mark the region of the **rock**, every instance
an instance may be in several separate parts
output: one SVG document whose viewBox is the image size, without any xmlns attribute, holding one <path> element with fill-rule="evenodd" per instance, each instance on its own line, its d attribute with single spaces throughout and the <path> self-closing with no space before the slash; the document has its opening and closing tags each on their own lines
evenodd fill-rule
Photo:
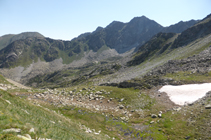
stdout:
<svg viewBox="0 0 211 140">
<path fill-rule="evenodd" d="M 99 135 L 101 131 L 100 129 L 97 134 L 97 132 L 94 132 L 94 134 Z"/>
<path fill-rule="evenodd" d="M 181 107 L 177 107 L 173 108 L 174 111 L 178 111 L 181 110 Z"/>
<path fill-rule="evenodd" d="M 205 109 L 211 109 L 211 104 L 209 104 L 205 106 Z"/>
<path fill-rule="evenodd" d="M 123 98 L 118 101 L 121 102 L 125 99 Z"/>
<path fill-rule="evenodd" d="M 31 133 L 35 133 L 35 132 L 34 128 L 32 128 L 28 131 Z"/>
<path fill-rule="evenodd" d="M 158 114 L 158 117 L 161 118 L 162 116 L 162 114 Z"/>
<path fill-rule="evenodd" d="M 157 118 L 157 115 L 156 114 L 152 114 L 151 117 L 152 118 Z"/>
<path fill-rule="evenodd" d="M 15 128 L 9 128 L 11 129 L 6 129 L 2 131 L 5 132 L 13 132 L 20 133 L 21 131 L 21 129 Z"/>
<path fill-rule="evenodd" d="M 120 117 L 121 120 L 125 120 L 125 117 Z"/>
<path fill-rule="evenodd" d="M 150 124 L 153 124 L 154 122 L 155 121 L 151 121 Z"/>
<path fill-rule="evenodd" d="M 186 136 L 185 139 L 190 139 L 191 137 L 190 136 Z"/>
<path fill-rule="evenodd" d="M 135 110 L 131 110 L 130 112 L 135 112 Z"/>
<path fill-rule="evenodd" d="M 124 107 L 125 106 L 121 105 L 120 104 L 119 109 L 123 109 Z"/>
<path fill-rule="evenodd" d="M 191 106 L 195 103 L 188 103 L 189 106 Z"/>
</svg>

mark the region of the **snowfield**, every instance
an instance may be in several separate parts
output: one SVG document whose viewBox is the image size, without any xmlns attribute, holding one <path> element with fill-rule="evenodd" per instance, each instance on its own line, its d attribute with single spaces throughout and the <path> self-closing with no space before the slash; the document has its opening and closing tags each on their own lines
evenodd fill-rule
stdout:
<svg viewBox="0 0 211 140">
<path fill-rule="evenodd" d="M 181 105 L 185 105 L 187 103 L 192 103 L 202 97 L 205 96 L 208 91 L 211 91 L 211 83 L 206 83 L 202 84 L 195 84 L 183 85 L 175 86 L 169 85 L 163 86 L 160 90 L 159 88 L 159 92 L 165 92 L 169 96 L 170 100 L 176 104 Z"/>
</svg>

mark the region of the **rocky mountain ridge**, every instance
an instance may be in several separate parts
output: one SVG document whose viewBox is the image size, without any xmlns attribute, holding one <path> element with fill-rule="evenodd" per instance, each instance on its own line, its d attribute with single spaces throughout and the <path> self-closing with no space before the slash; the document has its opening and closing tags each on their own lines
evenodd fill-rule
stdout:
<svg viewBox="0 0 211 140">
<path fill-rule="evenodd" d="M 0 37 L 0 50 L 4 48 L 13 42 L 17 40 L 29 38 L 27 37 L 37 37 L 44 38 L 44 36 L 37 32 L 22 32 L 24 33 L 16 34 L 18 35 L 12 34 L 5 35 Z"/>
<path fill-rule="evenodd" d="M 153 21 L 144 16 L 133 18 L 130 22 L 126 23 L 115 21 L 110 24 L 105 28 L 99 27 L 94 32 L 90 33 L 86 33 L 70 41 L 54 40 L 54 39 L 39 37 L 29 37 L 25 39 L 16 40 L 0 51 L 0 67 L 5 69 L 1 70 L 3 75 L 10 75 L 11 79 L 25 81 L 27 80 L 20 80 L 28 76 L 30 78 L 38 74 L 42 74 L 47 72 L 46 70 L 50 69 L 49 73 L 51 72 L 59 70 L 70 67 L 78 67 L 87 63 L 92 63 L 96 61 L 116 61 L 121 59 L 126 56 L 131 54 L 135 49 L 148 40 L 154 35 L 163 30 L 164 30 L 164 27 Z M 49 63 L 41 67 L 40 68 L 41 63 Z M 191 22 L 188 26 L 192 26 L 195 22 Z M 61 62 L 57 67 L 55 62 Z M 184 28 L 186 28 L 187 24 L 184 23 Z M 165 28 L 166 33 L 168 32 L 168 28 Z M 42 68 L 44 70 L 36 70 Z M 177 24 L 174 27 L 176 28 Z"/>
</svg>

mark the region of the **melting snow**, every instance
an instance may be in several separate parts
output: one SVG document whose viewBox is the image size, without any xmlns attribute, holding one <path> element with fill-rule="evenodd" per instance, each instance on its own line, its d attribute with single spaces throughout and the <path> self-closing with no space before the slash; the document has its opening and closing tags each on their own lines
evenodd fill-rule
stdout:
<svg viewBox="0 0 211 140">
<path fill-rule="evenodd" d="M 205 83 L 203 84 L 195 84 L 183 85 L 177 86 L 167 85 L 162 87 L 159 91 L 160 92 L 165 92 L 169 96 L 170 100 L 176 104 L 181 105 L 185 105 L 185 103 L 192 103 L 202 97 L 205 96 L 208 91 L 211 91 L 211 83 Z"/>
</svg>

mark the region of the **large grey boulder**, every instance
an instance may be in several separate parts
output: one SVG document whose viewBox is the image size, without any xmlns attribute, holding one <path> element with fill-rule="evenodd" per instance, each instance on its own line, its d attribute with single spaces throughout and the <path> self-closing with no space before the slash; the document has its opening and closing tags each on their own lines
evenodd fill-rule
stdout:
<svg viewBox="0 0 211 140">
<path fill-rule="evenodd" d="M 211 104 L 209 104 L 205 106 L 205 109 L 211 109 Z"/>
<path fill-rule="evenodd" d="M 151 118 L 157 118 L 157 115 L 155 114 L 151 114 Z"/>
</svg>

